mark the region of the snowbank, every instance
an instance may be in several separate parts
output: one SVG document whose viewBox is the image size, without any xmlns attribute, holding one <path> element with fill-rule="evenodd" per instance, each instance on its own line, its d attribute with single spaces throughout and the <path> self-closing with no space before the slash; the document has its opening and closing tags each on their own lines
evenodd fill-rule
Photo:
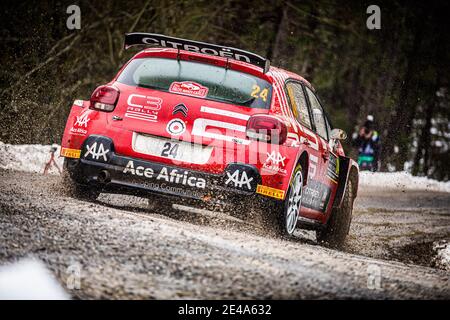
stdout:
<svg viewBox="0 0 450 320">
<path fill-rule="evenodd" d="M 0 141 L 0 168 L 21 171 L 42 173 L 46 163 L 50 158 L 50 150 L 52 146 L 35 144 L 27 145 L 15 145 L 5 144 Z M 370 172 L 364 171 L 360 173 L 360 186 L 367 186 L 383 188 L 426 190 L 433 191 L 450 192 L 450 182 L 441 182 L 424 177 L 416 177 L 406 172 Z M 62 168 L 63 158 L 59 156 L 60 150 L 60 146 L 55 144 L 54 147 L 58 147 L 55 153 L 55 159 L 61 169 Z M 58 171 L 52 166 L 49 172 L 51 174 L 58 174 Z"/>
<path fill-rule="evenodd" d="M 371 187 L 387 188 L 407 190 L 422 190 L 444 192 L 450 192 L 450 182 L 442 182 L 424 177 L 419 177 L 413 176 L 409 173 L 405 172 L 376 172 L 360 171 L 359 185 L 362 187 L 366 186 Z"/>
<path fill-rule="evenodd" d="M 49 300 L 66 300 L 71 298 L 64 290 L 51 273 L 41 261 L 31 258 L 27 258 L 16 263 L 0 267 L 0 300 L 14 300 L 18 299 L 23 300 L 34 300 L 38 299 Z"/>
<path fill-rule="evenodd" d="M 51 145 L 32 144 L 28 145 L 16 145 L 6 144 L 0 141 L 0 169 L 8 169 L 20 171 L 43 173 L 45 165 L 50 158 L 50 153 Z M 59 157 L 60 149 L 60 145 L 52 145 L 57 148 L 55 155 L 55 159 L 61 170 L 63 163 L 63 158 Z M 57 169 L 52 165 L 49 171 L 50 174 L 58 174 Z"/>
</svg>

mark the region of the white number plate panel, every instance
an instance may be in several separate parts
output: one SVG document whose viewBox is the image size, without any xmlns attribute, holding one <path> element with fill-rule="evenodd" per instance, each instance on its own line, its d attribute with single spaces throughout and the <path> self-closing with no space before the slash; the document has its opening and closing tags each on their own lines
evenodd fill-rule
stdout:
<svg viewBox="0 0 450 320">
<path fill-rule="evenodd" d="M 137 133 L 133 133 L 132 147 L 135 152 L 184 162 L 196 164 L 206 164 L 210 158 L 213 148 L 209 146 L 196 145 L 188 142 L 173 140 L 161 137 L 149 136 Z"/>
</svg>

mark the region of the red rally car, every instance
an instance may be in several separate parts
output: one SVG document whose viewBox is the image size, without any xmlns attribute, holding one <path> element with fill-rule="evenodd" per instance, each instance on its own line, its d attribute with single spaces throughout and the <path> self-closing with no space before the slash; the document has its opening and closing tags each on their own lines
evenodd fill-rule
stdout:
<svg viewBox="0 0 450 320">
<path fill-rule="evenodd" d="M 303 78 L 293 73 L 269 66 L 269 61 L 258 55 L 238 49 L 148 33 L 131 33 L 125 35 L 125 48 L 138 45 L 148 46 L 124 65 L 112 81 L 95 89 L 89 101 L 75 100 L 69 115 L 62 141 L 61 156 L 65 157 L 65 170 L 76 197 L 95 199 L 101 192 L 134 194 L 155 199 L 167 198 L 170 203 L 181 199 L 198 203 L 217 203 L 222 202 L 245 203 L 248 208 L 263 208 L 263 214 L 271 217 L 275 230 L 284 235 L 292 235 L 297 226 L 316 230 L 319 240 L 335 246 L 342 244 L 348 232 L 358 185 L 358 165 L 345 155 L 340 142 L 347 135 L 341 130 L 332 128 L 321 103 L 310 84 Z"/>
</svg>

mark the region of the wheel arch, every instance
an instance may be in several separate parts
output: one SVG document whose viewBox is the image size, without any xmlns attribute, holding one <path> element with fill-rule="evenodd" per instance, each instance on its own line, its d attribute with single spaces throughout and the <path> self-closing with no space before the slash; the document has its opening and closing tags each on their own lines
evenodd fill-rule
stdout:
<svg viewBox="0 0 450 320">
<path fill-rule="evenodd" d="M 298 159 L 297 163 L 298 163 L 301 165 L 303 173 L 303 186 L 306 186 L 308 178 L 309 162 L 309 156 L 307 152 L 308 151 L 303 151 Z"/>
<path fill-rule="evenodd" d="M 295 161 L 291 171 L 288 175 L 287 175 L 282 178 L 285 179 L 286 185 L 285 193 L 287 193 L 289 186 L 290 183 L 293 177 L 293 174 L 298 164 L 300 164 L 302 168 L 303 178 L 303 186 L 306 186 L 308 180 L 309 160 L 309 155 L 306 149 L 302 148 L 299 149 L 301 150 L 296 151 Z"/>
</svg>

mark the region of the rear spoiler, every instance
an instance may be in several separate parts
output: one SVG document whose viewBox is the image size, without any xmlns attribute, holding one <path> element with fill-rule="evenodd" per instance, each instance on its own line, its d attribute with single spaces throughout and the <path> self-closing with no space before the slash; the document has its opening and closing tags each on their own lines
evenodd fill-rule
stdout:
<svg viewBox="0 0 450 320">
<path fill-rule="evenodd" d="M 125 36 L 125 41 L 124 46 L 125 50 L 133 46 L 140 45 L 148 45 L 160 47 L 174 48 L 175 49 L 201 53 L 211 55 L 223 57 L 240 61 L 246 62 L 259 67 L 262 68 L 264 73 L 268 72 L 270 65 L 270 61 L 256 54 L 235 48 L 227 47 L 201 42 L 166 36 L 164 35 L 149 33 L 127 33 Z"/>
</svg>

